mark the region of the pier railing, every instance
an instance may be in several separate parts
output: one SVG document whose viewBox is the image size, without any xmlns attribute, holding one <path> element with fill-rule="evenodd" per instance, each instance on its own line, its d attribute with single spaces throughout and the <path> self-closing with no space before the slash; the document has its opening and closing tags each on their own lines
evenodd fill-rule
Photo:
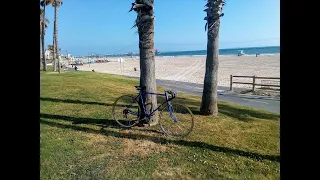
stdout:
<svg viewBox="0 0 320 180">
<path fill-rule="evenodd" d="M 255 91 L 258 85 L 260 88 L 261 89 L 278 90 L 280 90 L 280 78 L 278 77 L 268 77 L 250 76 L 238 76 L 230 75 L 230 91 L 234 90 L 233 89 L 233 84 L 243 84 L 252 85 L 252 91 Z M 252 83 L 248 82 L 244 82 L 234 81 L 235 78 L 252 78 Z M 264 79 L 260 81 L 262 82 L 260 83 L 256 83 L 257 78 L 258 79 Z"/>
</svg>

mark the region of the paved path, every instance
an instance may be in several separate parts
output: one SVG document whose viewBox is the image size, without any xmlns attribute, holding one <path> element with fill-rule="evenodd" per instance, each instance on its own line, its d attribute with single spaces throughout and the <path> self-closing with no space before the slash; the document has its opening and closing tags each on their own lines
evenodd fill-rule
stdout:
<svg viewBox="0 0 320 180">
<path fill-rule="evenodd" d="M 249 107 L 268 111 L 280 114 L 280 98 L 274 98 L 266 96 L 250 95 L 240 94 L 236 94 L 231 92 L 225 91 L 229 89 L 227 88 L 229 87 L 220 87 L 219 85 L 218 90 L 218 100 L 231 103 Z M 159 80 L 157 79 L 156 83 L 160 86 L 170 89 L 175 89 L 173 90 L 179 91 L 190 94 L 202 96 L 203 86 L 202 84 L 175 81 L 165 80 Z M 236 88 L 233 90 L 237 90 Z"/>
</svg>

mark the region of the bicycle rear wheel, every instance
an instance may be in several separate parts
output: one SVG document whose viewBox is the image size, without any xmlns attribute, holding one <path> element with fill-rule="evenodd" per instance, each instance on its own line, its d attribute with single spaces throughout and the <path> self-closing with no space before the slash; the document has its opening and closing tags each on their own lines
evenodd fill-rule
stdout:
<svg viewBox="0 0 320 180">
<path fill-rule="evenodd" d="M 129 95 L 123 95 L 116 99 L 116 100 L 113 105 L 112 113 L 115 120 L 120 126 L 128 128 L 133 126 L 137 124 L 139 122 L 140 112 L 140 107 L 138 101 L 133 97 Z"/>
<path fill-rule="evenodd" d="M 181 104 L 177 104 L 171 102 L 169 106 L 171 106 L 172 110 L 172 115 L 170 112 L 168 107 L 168 103 L 165 103 L 163 108 L 161 109 L 159 117 L 159 123 L 162 130 L 166 135 L 176 137 L 182 137 L 186 136 L 192 131 L 194 124 L 194 116 L 190 109 L 187 107 Z"/>
</svg>

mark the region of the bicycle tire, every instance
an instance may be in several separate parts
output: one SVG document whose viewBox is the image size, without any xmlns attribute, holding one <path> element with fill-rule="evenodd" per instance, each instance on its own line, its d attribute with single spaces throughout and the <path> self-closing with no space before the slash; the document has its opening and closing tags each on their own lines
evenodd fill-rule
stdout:
<svg viewBox="0 0 320 180">
<path fill-rule="evenodd" d="M 175 122 L 174 121 L 174 120 L 170 115 L 168 108 L 168 103 L 165 103 L 163 108 L 161 109 L 159 117 L 159 123 L 162 130 L 167 136 L 178 137 L 184 137 L 188 135 L 193 129 L 194 125 L 194 116 L 190 109 L 187 107 L 181 104 L 177 103 L 172 103 L 173 102 L 170 103 L 173 109 L 173 113 L 174 117 L 179 121 Z M 178 134 L 179 130 L 173 130 L 174 126 L 175 127 L 181 131 L 182 130 L 182 126 L 188 128 L 183 132 Z M 174 131 L 176 132 L 178 133 L 174 133 Z"/>
<path fill-rule="evenodd" d="M 140 108 L 139 103 L 133 96 L 129 95 L 124 95 L 119 97 L 118 97 L 113 104 L 112 113 L 114 120 L 121 126 L 127 128 L 129 128 L 136 125 L 139 121 L 140 115 Z M 130 118 L 128 118 L 129 116 L 127 115 L 130 115 Z M 136 114 L 131 114 L 131 113 L 135 113 Z"/>
</svg>

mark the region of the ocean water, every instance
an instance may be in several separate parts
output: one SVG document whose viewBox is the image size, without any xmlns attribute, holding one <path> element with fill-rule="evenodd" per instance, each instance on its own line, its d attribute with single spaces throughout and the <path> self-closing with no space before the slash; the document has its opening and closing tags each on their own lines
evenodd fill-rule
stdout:
<svg viewBox="0 0 320 180">
<path fill-rule="evenodd" d="M 238 55 L 239 51 L 242 50 L 245 55 L 257 55 L 255 54 L 263 55 L 267 55 L 280 54 L 280 46 L 269 46 L 265 47 L 258 47 L 242 48 L 222 49 L 219 50 L 219 55 Z M 177 56 L 206 56 L 206 50 L 183 51 L 182 51 L 162 52 L 160 48 L 160 53 L 155 55 L 158 56 L 174 57 Z M 120 57 L 131 56 L 131 55 L 127 53 L 125 54 L 114 54 L 104 55 L 100 55 L 100 57 Z M 139 56 L 138 52 L 132 56 Z M 87 58 L 87 55 L 82 57 Z M 91 55 L 90 58 L 92 58 Z"/>
<path fill-rule="evenodd" d="M 238 55 L 239 51 L 242 50 L 243 50 L 244 54 L 247 55 L 254 55 L 258 54 L 262 55 L 267 54 L 265 55 L 276 54 L 280 54 L 280 46 L 269 46 L 267 47 L 259 47 L 241 48 L 224 49 L 220 49 L 219 51 L 219 55 Z M 161 52 L 161 50 L 160 49 L 160 54 L 155 55 L 158 56 L 205 56 L 206 54 L 206 50 L 187 51 L 181 51 L 165 52 Z"/>
</svg>

